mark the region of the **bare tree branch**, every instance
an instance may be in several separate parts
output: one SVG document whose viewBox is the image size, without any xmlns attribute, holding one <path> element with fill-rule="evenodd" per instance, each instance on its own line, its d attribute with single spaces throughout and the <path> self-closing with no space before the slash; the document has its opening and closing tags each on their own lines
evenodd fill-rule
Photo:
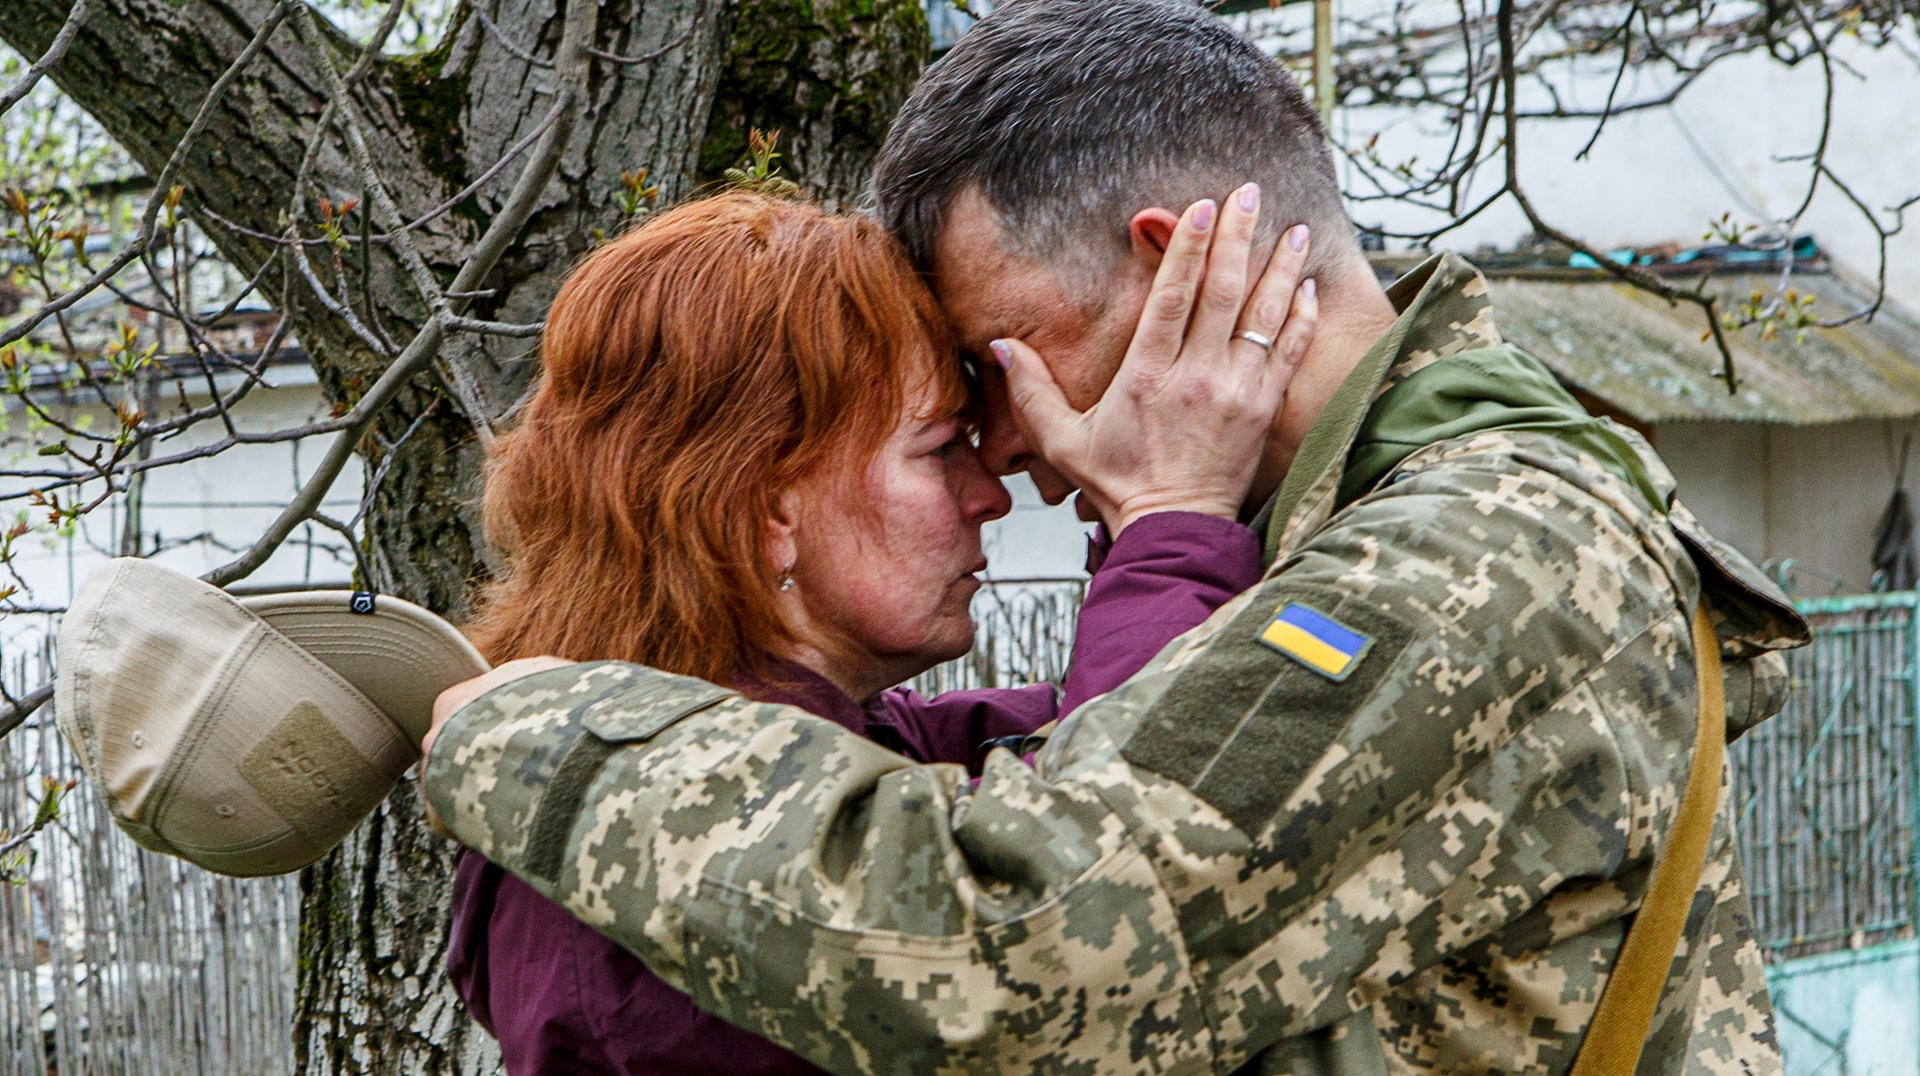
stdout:
<svg viewBox="0 0 1920 1076">
<path fill-rule="evenodd" d="M 588 53 L 597 58 L 623 65 L 643 65 L 653 63 L 682 45 L 692 35 L 693 27 L 689 26 L 673 39 L 656 49 L 642 55 L 633 57 L 626 57 L 595 48 L 588 48 Z"/>
<path fill-rule="evenodd" d="M 592 39 L 597 17 L 596 4 L 569 5 L 555 64 L 560 72 L 559 93 L 566 106 L 521 172 L 507 201 L 453 279 L 448 291 L 462 294 L 472 291 L 506 249 L 536 205 L 540 192 L 553 176 L 560 153 L 581 111 L 589 62 L 585 44 Z M 464 300 L 450 300 L 430 315 L 427 323 L 349 413 L 344 435 L 336 440 L 317 469 L 284 510 L 245 554 L 201 577 L 216 586 L 226 586 L 256 570 L 300 523 L 315 510 L 353 452 L 354 444 L 384 406 L 408 380 L 434 358 L 444 335 L 446 317 L 464 305 Z"/>
<path fill-rule="evenodd" d="M 46 51 L 24 74 L 16 84 L 0 95 L 0 114 L 5 113 L 26 96 L 51 68 L 65 56 L 82 23 L 89 13 L 90 0 L 75 0 L 72 10 Z"/>
<path fill-rule="evenodd" d="M 1722 371 L 1730 393 L 1738 391 L 1734 356 L 1722 333 L 1716 297 L 1701 291 L 1679 288 L 1631 265 L 1622 264 L 1544 221 L 1519 182 L 1518 108 L 1516 102 L 1517 45 L 1512 26 L 1514 0 L 1499 0 L 1497 19 L 1505 133 L 1506 190 L 1537 232 L 1588 257 L 1610 275 L 1674 302 L 1685 301 L 1700 306 L 1706 319 L 1709 333 L 1722 358 Z"/>
<path fill-rule="evenodd" d="M 172 187 L 192 145 L 204 131 L 216 106 L 225 93 L 240 77 L 296 5 L 297 0 L 278 0 L 249 43 L 221 75 L 202 102 L 192 122 L 154 182 L 155 191 L 166 191 Z M 50 317 L 65 311 L 138 259 L 152 242 L 164 199 L 149 199 L 140 228 L 124 251 L 83 283 L 30 313 L 19 322 L 0 333 L 0 347 L 20 340 Z"/>
</svg>

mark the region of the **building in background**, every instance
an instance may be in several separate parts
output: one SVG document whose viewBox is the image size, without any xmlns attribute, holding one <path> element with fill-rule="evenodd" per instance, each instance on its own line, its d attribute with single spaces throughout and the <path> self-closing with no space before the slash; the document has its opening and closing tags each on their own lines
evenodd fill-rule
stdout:
<svg viewBox="0 0 1920 1076">
<path fill-rule="evenodd" d="M 1675 473 L 1681 497 L 1715 532 L 1757 561 L 1779 566 L 1781 579 L 1806 596 L 1878 589 L 1888 581 L 1875 579 L 1876 531 L 1901 478 L 1906 445 L 1920 432 L 1920 323 L 1891 303 L 1872 318 L 1832 329 L 1729 334 L 1738 391 L 1730 395 L 1717 359 L 1700 344 L 1700 313 L 1620 283 L 1597 269 L 1569 267 L 1564 252 L 1478 255 L 1492 287 L 1497 321 L 1504 336 L 1542 359 L 1590 410 L 1630 425 L 1651 440 Z M 1785 264 L 1780 252 L 1723 246 L 1708 248 L 1654 248 L 1618 252 L 1663 275 L 1683 273 L 1738 296 L 1775 287 Z M 1814 309 L 1835 317 L 1870 305 L 1873 289 L 1830 262 L 1811 237 L 1797 242 L 1792 284 Z M 1405 260 L 1383 261 L 1382 269 L 1399 270 Z"/>
</svg>

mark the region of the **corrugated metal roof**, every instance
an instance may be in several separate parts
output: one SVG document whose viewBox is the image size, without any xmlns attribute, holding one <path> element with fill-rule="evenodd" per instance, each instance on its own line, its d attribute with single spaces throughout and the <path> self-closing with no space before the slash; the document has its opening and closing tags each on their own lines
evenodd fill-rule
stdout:
<svg viewBox="0 0 1920 1076">
<path fill-rule="evenodd" d="M 1920 415 L 1920 325 L 1885 305 L 1874 320 L 1831 330 L 1811 329 L 1798 345 L 1789 331 L 1763 343 L 1754 330 L 1729 335 L 1740 391 L 1730 396 L 1716 375 L 1722 364 L 1714 345 L 1699 340 L 1705 326 L 1698 306 L 1673 304 L 1595 272 L 1561 271 L 1542 274 L 1490 274 L 1496 321 L 1504 336 L 1540 357 L 1566 382 L 1649 424 L 1678 421 L 1746 421 L 1807 425 L 1866 418 L 1904 418 Z M 1864 289 L 1828 272 L 1798 271 L 1791 286 L 1816 296 L 1814 315 L 1833 318 L 1863 306 L 1870 298 Z M 1753 291 L 1772 292 L 1780 281 L 1777 271 L 1715 273 L 1710 285 L 1736 303 Z"/>
</svg>

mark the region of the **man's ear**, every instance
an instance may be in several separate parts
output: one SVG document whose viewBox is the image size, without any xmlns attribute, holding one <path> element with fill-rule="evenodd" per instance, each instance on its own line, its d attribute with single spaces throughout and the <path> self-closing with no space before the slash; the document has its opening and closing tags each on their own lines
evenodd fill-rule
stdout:
<svg viewBox="0 0 1920 1076">
<path fill-rule="evenodd" d="M 1179 223 L 1180 215 L 1158 206 L 1138 211 L 1129 222 L 1129 234 L 1132 251 L 1135 257 L 1142 259 L 1150 270 L 1156 270 Z"/>
</svg>

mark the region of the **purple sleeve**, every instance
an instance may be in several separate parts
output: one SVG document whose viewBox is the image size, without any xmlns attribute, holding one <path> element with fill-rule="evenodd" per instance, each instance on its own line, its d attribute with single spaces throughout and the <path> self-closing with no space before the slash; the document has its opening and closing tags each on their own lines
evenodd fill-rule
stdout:
<svg viewBox="0 0 1920 1076">
<path fill-rule="evenodd" d="M 873 702 L 898 731 L 904 743 L 901 753 L 920 761 L 961 763 L 977 773 L 983 743 L 1004 737 L 1025 736 L 1056 717 L 1058 689 L 1049 683 L 1016 688 L 955 690 L 928 699 L 909 689 L 897 688 L 883 693 Z"/>
<path fill-rule="evenodd" d="M 1127 527 L 1105 552 L 1090 582 L 1079 619 L 1073 657 L 1059 709 L 1063 716 L 1094 697 L 1113 689 L 1142 668 L 1172 640 L 1203 622 L 1219 607 L 1260 580 L 1263 550 L 1248 528 L 1232 520 L 1189 512 L 1164 512 L 1143 517 Z"/>
<path fill-rule="evenodd" d="M 1216 608 L 1259 581 L 1262 566 L 1260 545 L 1246 527 L 1227 519 L 1184 511 L 1148 515 L 1129 526 L 1104 554 L 1093 575 L 1080 615 L 1072 662 L 1062 695 L 1051 685 L 947 692 L 930 700 L 904 688 L 885 692 L 872 703 L 899 732 L 907 754 L 922 761 L 962 763 L 976 770 L 982 743 L 1002 737 L 1025 735 L 1093 697 L 1111 690 L 1140 669 L 1173 639 L 1203 622 Z"/>
<path fill-rule="evenodd" d="M 822 1072 L 798 1056 L 695 1007 L 692 999 L 657 977 L 637 958 L 517 877 L 469 849 L 459 858 L 454 880 L 447 966 L 449 974 L 472 1015 L 497 1039 L 507 1073 L 726 1073 L 730 1076 L 808 1076 Z"/>
</svg>

